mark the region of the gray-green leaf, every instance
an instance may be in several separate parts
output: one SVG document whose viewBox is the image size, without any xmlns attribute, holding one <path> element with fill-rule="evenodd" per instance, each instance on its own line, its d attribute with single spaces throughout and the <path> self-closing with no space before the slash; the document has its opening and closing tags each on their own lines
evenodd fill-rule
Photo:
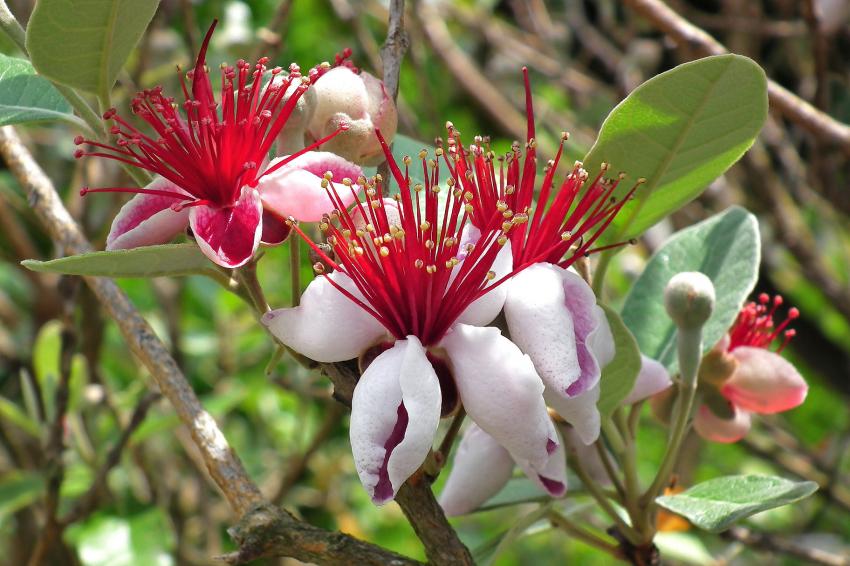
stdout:
<svg viewBox="0 0 850 566">
<path fill-rule="evenodd" d="M 760 258 L 760 243 L 757 219 L 741 207 L 732 207 L 723 212 L 673 235 L 650 260 L 628 295 L 621 313 L 626 325 L 636 338 L 641 352 L 663 364 L 673 373 L 678 367 L 676 352 L 676 328 L 663 306 L 663 290 L 672 276 L 682 271 L 699 271 L 708 276 L 715 286 L 717 298 L 714 313 L 703 328 L 704 352 L 713 347 L 728 330 L 757 281 Z"/>
<path fill-rule="evenodd" d="M 0 125 L 53 121 L 59 120 L 80 124 L 79 120 L 72 114 L 70 106 L 48 80 L 37 75 L 34 68 L 28 61 L 0 54 Z"/>
<path fill-rule="evenodd" d="M 113 85 L 127 58 L 141 37 L 156 11 L 160 0 L 38 0 L 28 23 L 26 39 L 26 46 L 34 66 L 41 74 L 59 83 L 100 95 L 106 93 Z"/>
<path fill-rule="evenodd" d="M 61 258 L 48 261 L 26 260 L 22 262 L 23 266 L 33 271 L 59 273 L 70 275 L 116 277 L 143 277 L 176 276 L 210 273 L 213 269 L 212 265 L 195 244 L 184 243 L 141 247 L 132 249 L 94 252 Z"/>
<path fill-rule="evenodd" d="M 605 313 L 614 338 L 615 348 L 615 357 L 603 370 L 600 382 L 600 396 L 597 406 L 603 418 L 609 416 L 620 403 L 631 391 L 641 367 L 641 360 L 637 342 L 618 314 L 607 306 L 601 305 Z"/>
<path fill-rule="evenodd" d="M 709 183 L 736 162 L 753 143 L 767 116 L 766 78 L 763 70 L 750 59 L 737 55 L 720 55 L 686 63 L 651 79 L 637 88 L 613 110 L 604 123 L 597 141 L 583 162 L 591 175 L 595 175 L 602 162 L 608 162 L 614 172 L 625 171 L 629 176 L 617 189 L 617 195 L 623 195 L 638 177 L 648 181 L 638 189 L 632 201 L 625 206 L 603 238 L 610 241 L 622 241 L 638 236 L 655 223 L 699 195 Z"/>
<path fill-rule="evenodd" d="M 811 481 L 793 481 L 778 477 L 763 475 L 739 475 L 716 478 L 699 484 L 679 494 L 658 497 L 656 501 L 661 507 L 683 516 L 696 526 L 702 529 L 714 532 L 725 530 L 737 521 L 763 511 L 792 503 L 807 497 L 814 493 L 818 487 L 816 483 Z"/>
</svg>

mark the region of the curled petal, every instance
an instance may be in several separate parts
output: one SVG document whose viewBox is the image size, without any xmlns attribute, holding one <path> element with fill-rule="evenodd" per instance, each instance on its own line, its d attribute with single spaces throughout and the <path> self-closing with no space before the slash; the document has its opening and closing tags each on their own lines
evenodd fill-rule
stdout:
<svg viewBox="0 0 850 566">
<path fill-rule="evenodd" d="M 465 514 L 475 510 L 499 491 L 511 477 L 514 466 L 514 461 L 507 450 L 473 422 L 466 430 L 457 449 L 451 471 L 439 499 L 441 505 L 448 516 L 455 516 Z"/>
<path fill-rule="evenodd" d="M 354 190 L 358 188 L 356 184 L 349 188 L 341 182 L 345 177 L 354 181 L 364 173 L 360 167 L 333 153 L 322 151 L 311 151 L 300 156 L 260 180 L 258 186 L 265 208 L 284 218 L 292 216 L 299 220 L 307 222 L 317 221 L 336 207 L 321 184 L 323 175 L 328 171 L 332 172 L 335 191 L 345 207 L 350 206 L 356 199 Z M 282 157 L 270 162 L 271 167 L 286 157 Z"/>
<path fill-rule="evenodd" d="M 596 446 L 585 444 L 574 428 L 569 427 L 564 430 L 564 438 L 565 444 L 568 450 L 575 455 L 575 458 L 581 462 L 584 469 L 592 479 L 601 485 L 605 486 L 609 486 L 612 482 L 598 451 Z M 615 466 L 614 459 L 606 449 L 606 454 L 610 462 Z"/>
<path fill-rule="evenodd" d="M 548 388 L 544 394 L 545 401 L 566 421 L 572 425 L 578 436 L 584 444 L 590 445 L 598 439 L 601 427 L 601 417 L 597 407 L 600 394 L 600 388 L 598 384 L 589 390 L 575 397 L 567 398 L 561 395 L 552 393 Z"/>
<path fill-rule="evenodd" d="M 191 227 L 200 248 L 211 261 L 226 268 L 240 267 L 249 261 L 258 247 L 262 231 L 262 204 L 256 190 L 244 186 L 240 197 L 233 206 L 224 208 L 209 206 L 192 206 L 189 218 Z"/>
<path fill-rule="evenodd" d="M 362 483 L 375 503 L 380 505 L 394 498 L 398 489 L 421 465 L 431 448 L 440 417 L 442 399 L 437 375 L 426 356 L 425 350 L 417 338 L 410 336 L 405 340 L 398 340 L 393 347 L 379 355 L 364 372 L 355 389 L 352 400 L 350 438 L 356 467 Z"/>
<path fill-rule="evenodd" d="M 654 395 L 668 388 L 672 385 L 671 377 L 664 366 L 658 362 L 642 354 L 641 355 L 641 367 L 634 386 L 629 394 L 622 402 L 623 405 L 631 405 Z"/>
<path fill-rule="evenodd" d="M 303 292 L 299 307 L 278 309 L 264 314 L 262 321 L 279 341 L 313 360 L 321 362 L 336 362 L 355 358 L 386 334 L 384 327 L 373 317 L 348 298 L 333 285 L 329 279 L 358 298 L 362 298 L 354 283 L 348 275 L 340 272 L 333 272 L 325 276 L 316 277 Z"/>
<path fill-rule="evenodd" d="M 538 485 L 539 487 L 551 496 L 557 498 L 562 497 L 566 494 L 567 486 L 566 457 L 563 441 L 559 438 L 559 442 L 558 446 L 549 456 L 546 462 L 541 466 L 533 466 L 526 462 L 521 460 L 517 462 L 528 478 Z"/>
<path fill-rule="evenodd" d="M 543 385 L 530 359 L 496 329 L 491 327 L 480 328 L 456 323 L 440 344 L 447 351 L 453 376 L 464 408 L 473 421 L 505 447 L 516 460 L 525 460 L 537 468 L 545 465 L 549 455 L 558 445 L 556 433 L 549 417 L 542 397 Z"/>
<path fill-rule="evenodd" d="M 808 389 L 806 382 L 793 365 L 777 354 L 761 348 L 743 346 L 734 349 L 731 354 L 738 362 L 738 366 L 732 375 L 723 385 L 721 390 L 724 396 L 737 406 L 748 411 L 763 414 L 771 414 L 785 411 L 798 406 L 805 400 Z"/>
<path fill-rule="evenodd" d="M 164 196 L 140 193 L 124 204 L 113 221 L 106 243 L 106 250 L 126 249 L 166 243 L 185 230 L 189 220 L 189 208 L 176 212 L 170 207 L 181 200 Z M 151 190 L 166 191 L 182 194 L 182 190 L 166 179 L 158 178 L 144 188 Z"/>
<path fill-rule="evenodd" d="M 492 322 L 502 310 L 508 291 L 508 280 L 473 302 L 462 312 L 456 322 L 478 326 L 484 326 Z M 499 251 L 492 265 L 491 270 L 495 275 L 493 283 L 497 282 L 512 271 L 513 261 L 509 240 Z M 467 224 L 463 230 L 459 247 L 460 251 L 457 257 L 462 261 L 466 254 L 465 249 L 467 244 L 475 244 L 480 238 L 480 231 L 471 224 Z M 459 264 L 453 269 L 452 280 L 460 268 Z"/>
<path fill-rule="evenodd" d="M 749 431 L 751 424 L 751 414 L 747 411 L 733 406 L 735 414 L 732 419 L 723 419 L 717 416 L 705 405 L 701 405 L 697 411 L 694 420 L 694 428 L 699 435 L 708 440 L 721 443 L 734 443 L 744 437 Z"/>
<path fill-rule="evenodd" d="M 511 279 L 504 310 L 511 338 L 533 361 L 536 368 L 550 392 L 566 398 L 577 395 L 592 388 L 598 381 L 601 374 L 600 366 L 588 343 L 595 333 L 600 332 L 598 349 L 608 358 L 609 353 L 605 341 L 613 342 L 599 326 L 602 322 L 593 292 L 578 275 L 551 264 L 540 263 L 529 267 Z"/>
</svg>

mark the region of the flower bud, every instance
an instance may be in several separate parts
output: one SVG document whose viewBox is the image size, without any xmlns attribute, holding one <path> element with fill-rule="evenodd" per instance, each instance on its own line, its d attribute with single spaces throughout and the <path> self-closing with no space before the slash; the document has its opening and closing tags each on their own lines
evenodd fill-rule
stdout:
<svg viewBox="0 0 850 566">
<path fill-rule="evenodd" d="M 707 276 L 699 272 L 682 272 L 672 277 L 665 288 L 664 295 L 664 304 L 669 316 L 677 326 L 683 329 L 693 329 L 702 327 L 712 314 L 715 302 L 715 292 L 713 284 Z"/>
<path fill-rule="evenodd" d="M 761 348 L 742 346 L 733 350 L 732 355 L 738 362 L 737 368 L 731 376 L 723 385 L 721 390 L 724 396 L 738 407 L 760 414 L 772 414 L 786 411 L 800 405 L 806 398 L 808 387 L 805 381 L 793 365 L 777 354 Z"/>
<path fill-rule="evenodd" d="M 329 71 L 319 79 L 311 89 L 315 94 L 315 110 L 306 130 L 308 141 L 312 142 L 332 133 L 343 123 L 348 125 L 348 129 L 323 145 L 321 149 L 335 153 L 361 165 L 375 165 L 383 161 L 383 153 L 374 129 L 379 129 L 389 144 L 397 129 L 397 113 L 395 104 L 386 91 L 382 82 L 367 72 L 356 73 L 346 66 L 339 66 Z"/>
<path fill-rule="evenodd" d="M 314 88 L 308 88 L 299 98 L 284 126 L 277 138 L 277 146 L 276 151 L 277 155 L 291 155 L 305 148 L 305 132 L 314 115 L 317 104 L 317 96 Z M 295 81 L 288 89 L 283 100 L 287 100 L 300 85 Z"/>
</svg>

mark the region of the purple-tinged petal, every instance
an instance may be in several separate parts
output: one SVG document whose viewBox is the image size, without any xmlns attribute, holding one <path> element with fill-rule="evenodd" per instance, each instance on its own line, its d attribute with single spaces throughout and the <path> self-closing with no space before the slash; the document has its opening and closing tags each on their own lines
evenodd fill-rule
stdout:
<svg viewBox="0 0 850 566">
<path fill-rule="evenodd" d="M 600 365 L 588 342 L 593 342 L 605 358 L 613 357 L 612 340 L 601 324 L 608 325 L 590 287 L 576 274 L 551 264 L 541 263 L 529 267 L 512 278 L 504 308 L 511 339 L 532 359 L 538 372 L 549 390 L 566 398 L 578 395 L 594 386 L 601 375 Z M 594 338 L 599 332 L 599 339 Z"/>
<path fill-rule="evenodd" d="M 530 359 L 495 328 L 455 324 L 440 344 L 447 351 L 454 379 L 465 410 L 471 419 L 509 451 L 516 460 L 525 460 L 534 466 L 543 466 L 558 444 L 557 436 L 542 397 L 543 385 Z"/>
<path fill-rule="evenodd" d="M 458 317 L 457 322 L 477 326 L 484 326 L 491 323 L 501 311 L 505 302 L 510 281 L 506 281 L 473 302 Z M 510 242 L 508 241 L 499 251 L 491 267 L 495 275 L 491 284 L 495 283 L 512 271 L 513 261 Z M 480 231 L 471 224 L 467 224 L 464 228 L 462 233 L 457 258 L 462 261 L 466 254 L 466 244 L 476 244 L 480 238 Z M 459 265 L 454 268 L 451 278 L 453 280 L 461 266 Z"/>
<path fill-rule="evenodd" d="M 515 462 L 507 450 L 473 422 L 466 430 L 457 449 L 450 473 L 439 499 L 441 505 L 448 516 L 462 515 L 475 510 L 499 491 L 511 477 Z"/>
<path fill-rule="evenodd" d="M 654 395 L 668 388 L 672 385 L 671 377 L 664 366 L 658 362 L 642 354 L 641 355 L 641 367 L 635 383 L 630 393 L 621 403 L 623 405 L 630 405 L 636 403 Z"/>
<path fill-rule="evenodd" d="M 563 441 L 560 437 L 558 446 L 549 456 L 546 462 L 541 466 L 532 466 L 528 462 L 520 460 L 516 462 L 524 472 L 526 476 L 552 497 L 558 498 L 562 497 L 566 494 L 567 486 L 566 457 Z"/>
<path fill-rule="evenodd" d="M 189 209 L 176 212 L 170 207 L 182 200 L 164 196 L 139 193 L 124 204 L 113 221 L 106 243 L 106 250 L 126 249 L 166 243 L 184 231 L 189 221 Z M 181 189 L 166 179 L 159 178 L 147 185 L 145 189 L 178 193 L 183 194 Z"/>
<path fill-rule="evenodd" d="M 348 275 L 341 272 L 333 272 L 325 276 L 316 277 L 307 287 L 303 293 L 298 307 L 278 309 L 265 314 L 261 320 L 279 341 L 307 357 L 320 362 L 335 362 L 356 358 L 368 348 L 378 342 L 388 331 L 372 316 L 352 301 L 334 286 L 329 279 L 359 299 L 364 300 L 355 284 Z"/>
<path fill-rule="evenodd" d="M 751 424 L 751 414 L 747 411 L 732 405 L 735 414 L 732 419 L 724 419 L 717 416 L 705 405 L 701 405 L 697 410 L 694 420 L 694 429 L 699 435 L 708 440 L 721 443 L 733 443 L 743 438 L 749 431 Z"/>
<path fill-rule="evenodd" d="M 405 340 L 396 341 L 395 345 L 378 356 L 368 367 L 357 384 L 353 395 L 350 429 L 350 439 L 356 467 L 362 483 L 376 504 L 381 505 L 394 498 L 398 489 L 423 463 L 431 448 L 440 417 L 442 398 L 437 376 L 426 356 L 426 352 L 417 338 L 410 336 Z"/>
<path fill-rule="evenodd" d="M 333 174 L 334 187 L 345 208 L 351 205 L 356 198 L 350 187 L 343 185 L 342 180 L 347 177 L 353 181 L 364 174 L 360 167 L 335 154 L 322 151 L 311 151 L 296 158 L 279 169 L 262 178 L 257 188 L 261 195 L 265 207 L 279 216 L 284 218 L 292 216 L 301 221 L 310 222 L 321 220 L 323 214 L 329 213 L 336 207 L 321 184 L 323 175 L 329 171 Z M 281 157 L 269 163 L 272 167 L 286 157 Z M 353 187 L 357 189 L 356 183 Z"/>
<path fill-rule="evenodd" d="M 240 197 L 233 206 L 224 208 L 203 205 L 192 207 L 190 214 L 190 225 L 200 248 L 213 262 L 226 268 L 240 267 L 249 261 L 258 247 L 262 231 L 262 204 L 256 190 L 244 186 Z"/>
<path fill-rule="evenodd" d="M 601 427 L 601 417 L 597 407 L 600 394 L 600 388 L 598 383 L 593 388 L 575 397 L 569 398 L 552 392 L 547 388 L 544 395 L 547 404 L 551 407 L 566 421 L 572 425 L 582 442 L 589 445 L 598 439 Z"/>
<path fill-rule="evenodd" d="M 721 390 L 724 396 L 737 406 L 748 411 L 763 414 L 772 414 L 782 412 L 799 406 L 806 398 L 808 387 L 804 379 L 793 365 L 777 354 L 762 348 L 744 346 L 733 349 L 731 354 L 738 362 L 738 366 L 732 375 L 723 385 Z"/>
</svg>

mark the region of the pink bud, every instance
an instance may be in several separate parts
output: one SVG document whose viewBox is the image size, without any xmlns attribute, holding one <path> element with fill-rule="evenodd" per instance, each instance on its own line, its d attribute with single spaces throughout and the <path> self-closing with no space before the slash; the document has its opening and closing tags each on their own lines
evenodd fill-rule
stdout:
<svg viewBox="0 0 850 566">
<path fill-rule="evenodd" d="M 383 153 L 375 133 L 378 128 L 389 144 L 395 135 L 397 124 L 397 111 L 394 103 L 386 91 L 382 82 L 367 72 L 357 74 L 347 67 L 341 66 L 329 71 L 318 80 L 312 88 L 316 96 L 315 110 L 307 128 L 308 141 L 317 140 L 331 133 L 344 123 L 349 129 L 323 145 L 322 150 L 336 153 L 356 163 L 367 165 L 378 164 L 383 158 Z"/>
<path fill-rule="evenodd" d="M 749 431 L 751 424 L 751 417 L 750 413 L 737 407 L 733 407 L 735 414 L 733 418 L 728 420 L 718 417 L 705 405 L 701 405 L 697 411 L 694 421 L 694 428 L 699 435 L 708 440 L 721 443 L 734 443 L 744 437 Z"/>
<path fill-rule="evenodd" d="M 734 349 L 731 353 L 740 364 L 732 375 L 723 385 L 721 389 L 724 396 L 737 406 L 748 411 L 763 414 L 771 414 L 786 411 L 800 405 L 806 398 L 808 387 L 805 381 L 794 366 L 777 354 L 762 348 L 743 346 Z"/>
</svg>

